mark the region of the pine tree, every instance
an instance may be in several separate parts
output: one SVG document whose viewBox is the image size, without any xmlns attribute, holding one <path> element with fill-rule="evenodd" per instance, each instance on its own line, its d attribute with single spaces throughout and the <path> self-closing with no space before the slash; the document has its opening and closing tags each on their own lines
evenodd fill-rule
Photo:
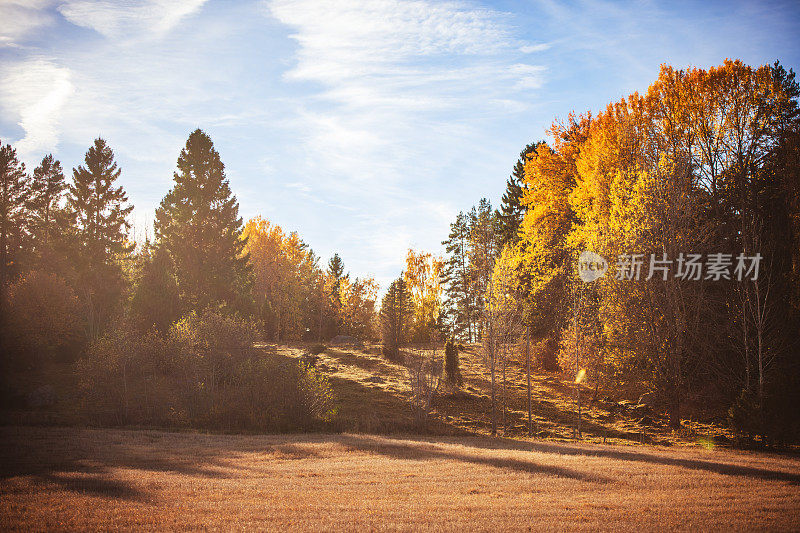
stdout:
<svg viewBox="0 0 800 533">
<path fill-rule="evenodd" d="M 84 261 L 90 266 L 105 265 L 110 263 L 120 254 L 129 253 L 133 248 L 127 241 L 127 231 L 130 227 L 127 217 L 133 209 L 132 205 L 126 206 L 128 199 L 123 187 L 112 187 L 122 172 L 114 160 L 113 152 L 102 138 L 97 138 L 85 155 L 85 166 L 79 166 L 73 170 L 73 182 L 69 189 L 68 204 L 76 224 L 78 244 Z"/>
<path fill-rule="evenodd" d="M 15 262 L 20 243 L 21 233 L 25 217 L 25 199 L 27 194 L 28 184 L 26 177 L 24 164 L 18 160 L 15 149 L 8 144 L 4 146 L 0 145 L 0 291 L 4 291 L 6 285 L 10 278 L 12 273 L 16 266 Z"/>
<path fill-rule="evenodd" d="M 477 207 L 473 207 L 469 215 L 469 237 L 470 245 L 468 251 L 470 270 L 470 300 L 475 303 L 475 317 L 481 316 L 484 310 L 486 293 L 493 272 L 495 260 L 499 255 L 500 249 L 498 230 L 498 216 L 488 199 L 482 197 Z M 480 337 L 480 331 L 476 334 Z"/>
<path fill-rule="evenodd" d="M 448 322 L 453 334 L 460 339 L 465 338 L 471 342 L 473 338 L 473 321 L 474 305 L 471 298 L 469 262 L 469 232 L 468 217 L 460 211 L 455 220 L 452 224 L 448 239 L 442 242 L 446 249 L 447 259 L 443 270 L 446 298 L 444 304 Z"/>
<path fill-rule="evenodd" d="M 66 233 L 66 227 L 69 223 L 67 212 L 60 206 L 67 187 L 60 162 L 54 159 L 51 153 L 42 159 L 41 164 L 35 168 L 31 178 L 30 194 L 26 205 L 29 215 L 29 228 L 34 255 L 42 267 L 51 267 L 55 258 L 53 257 L 54 241 Z"/>
<path fill-rule="evenodd" d="M 335 281 L 335 288 L 337 293 L 342 279 L 349 278 L 349 274 L 345 276 L 345 269 L 344 262 L 336 252 L 333 257 L 329 260 L 328 267 L 328 273 Z"/>
<path fill-rule="evenodd" d="M 158 244 L 166 249 L 173 263 L 183 306 L 188 309 L 201 309 L 212 304 L 224 304 L 241 307 L 248 283 L 247 256 L 242 254 L 246 242 L 242 238 L 242 219 L 238 216 L 239 205 L 229 186 L 220 157 L 208 135 L 198 129 L 191 133 L 177 161 L 178 170 L 174 174 L 175 185 L 163 199 L 156 211 L 155 231 Z"/>
<path fill-rule="evenodd" d="M 67 204 L 74 226 L 73 256 L 72 261 L 78 276 L 77 284 L 78 294 L 86 310 L 87 332 L 89 339 L 97 338 L 121 299 L 123 288 L 123 275 L 119 260 L 129 254 L 134 247 L 127 242 L 127 231 L 130 227 L 127 218 L 134 206 L 127 206 L 127 196 L 123 187 L 113 187 L 121 172 L 114 160 L 113 152 L 103 139 L 98 138 L 85 154 L 85 165 L 73 169 L 73 182 L 69 188 Z"/>
<path fill-rule="evenodd" d="M 410 291 L 407 286 L 403 274 L 397 279 L 391 283 L 382 301 L 380 314 L 381 332 L 384 356 L 395 361 L 400 361 L 400 348 L 408 341 L 414 310 L 414 305 Z"/>
<path fill-rule="evenodd" d="M 180 302 L 178 296 L 178 288 L 174 277 L 170 259 L 164 248 L 153 246 L 147 241 L 139 255 L 136 275 L 130 304 L 134 315 L 139 318 L 142 326 L 147 330 L 154 326 L 162 334 L 167 332 L 172 323 L 178 319 L 180 314 Z"/>
<path fill-rule="evenodd" d="M 524 170 L 525 164 L 530 157 L 535 156 L 537 149 L 544 142 L 540 141 L 526 146 L 521 153 L 507 181 L 506 190 L 502 198 L 501 207 L 497 214 L 498 218 L 501 246 L 518 240 L 518 233 L 526 210 L 521 202 L 524 190 Z"/>
<path fill-rule="evenodd" d="M 344 262 L 336 252 L 333 257 L 329 260 L 327 272 L 330 280 L 330 285 L 329 298 L 335 316 L 333 318 L 333 331 L 331 336 L 337 335 L 342 325 L 342 315 L 341 288 L 344 281 L 349 280 L 349 274 L 345 274 L 345 269 Z"/>
</svg>

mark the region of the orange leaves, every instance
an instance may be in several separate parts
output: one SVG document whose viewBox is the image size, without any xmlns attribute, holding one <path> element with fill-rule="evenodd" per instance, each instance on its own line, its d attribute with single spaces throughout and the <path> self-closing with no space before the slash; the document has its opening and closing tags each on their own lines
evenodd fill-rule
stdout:
<svg viewBox="0 0 800 533">
<path fill-rule="evenodd" d="M 419 252 L 409 249 L 407 254 L 406 263 L 405 280 L 411 293 L 415 306 L 415 337 L 421 339 L 429 337 L 431 325 L 437 320 L 441 303 L 441 295 L 443 288 L 442 272 L 444 265 L 444 260 L 427 252 Z"/>
</svg>

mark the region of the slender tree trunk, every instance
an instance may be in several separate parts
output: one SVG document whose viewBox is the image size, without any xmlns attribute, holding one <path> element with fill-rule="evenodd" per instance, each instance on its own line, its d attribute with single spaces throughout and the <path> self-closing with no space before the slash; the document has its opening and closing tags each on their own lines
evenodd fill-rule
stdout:
<svg viewBox="0 0 800 533">
<path fill-rule="evenodd" d="M 529 347 L 530 333 L 529 329 L 526 325 L 526 341 L 525 350 L 526 362 L 527 384 L 527 397 L 528 419 L 528 433 L 529 437 L 532 436 L 532 415 L 531 392 L 531 363 Z"/>
</svg>

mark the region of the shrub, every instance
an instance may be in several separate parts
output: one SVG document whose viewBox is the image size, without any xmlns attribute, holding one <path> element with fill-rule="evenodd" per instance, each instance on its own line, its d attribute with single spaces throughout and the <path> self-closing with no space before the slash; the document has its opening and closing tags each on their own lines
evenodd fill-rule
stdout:
<svg viewBox="0 0 800 533">
<path fill-rule="evenodd" d="M 309 353 L 312 355 L 318 355 L 322 353 L 327 349 L 325 345 L 321 344 L 313 344 L 309 349 Z"/>
<path fill-rule="evenodd" d="M 404 357 L 400 350 L 398 346 L 394 346 L 382 345 L 381 350 L 382 356 L 388 360 L 400 364 L 404 364 Z"/>
<path fill-rule="evenodd" d="M 256 329 L 253 323 L 244 318 L 207 311 L 201 314 L 192 313 L 174 324 L 168 336 L 160 336 L 155 328 L 145 335 L 139 334 L 131 327 L 119 323 L 92 345 L 87 356 L 78 363 L 84 411 L 91 421 L 101 424 L 181 425 L 230 430 L 282 431 L 307 428 L 319 421 L 329 420 L 333 415 L 331 390 L 323 375 L 293 360 L 266 353 L 253 347 Z"/>
<path fill-rule="evenodd" d="M 109 328 L 104 335 L 90 345 L 86 355 L 76 364 L 82 401 L 82 411 L 91 422 L 103 425 L 143 424 L 172 425 L 180 421 L 180 393 L 175 381 L 175 370 L 182 363 L 176 359 L 178 347 L 169 340 L 160 336 L 153 330 L 143 335 L 129 326 L 118 324 Z"/>
<path fill-rule="evenodd" d="M 8 312 L 3 326 L 17 365 L 36 365 L 55 358 L 70 359 L 78 353 L 83 337 L 82 324 L 80 320 L 80 307 L 77 297 L 64 280 L 56 275 L 42 272 L 32 272 L 24 278 L 12 285 L 8 292 Z"/>
<path fill-rule="evenodd" d="M 237 368 L 230 386 L 221 390 L 213 414 L 213 426 L 233 430 L 260 430 L 285 431 L 311 428 L 318 421 L 329 421 L 334 414 L 331 389 L 323 375 L 300 363 L 282 358 L 258 357 L 245 360 Z"/>
</svg>

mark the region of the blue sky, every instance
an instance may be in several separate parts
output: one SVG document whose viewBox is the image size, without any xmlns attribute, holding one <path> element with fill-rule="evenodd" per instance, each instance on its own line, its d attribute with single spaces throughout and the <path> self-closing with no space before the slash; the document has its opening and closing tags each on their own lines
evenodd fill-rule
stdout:
<svg viewBox="0 0 800 533">
<path fill-rule="evenodd" d="M 245 218 L 260 215 L 300 235 L 325 260 L 337 250 L 353 275 L 374 275 L 382 286 L 400 273 L 408 246 L 438 252 L 453 217 L 485 196 L 497 204 L 514 161 L 525 144 L 543 138 L 550 123 L 572 111 L 595 110 L 635 90 L 644 91 L 665 62 L 677 67 L 718 65 L 728 56 L 755 65 L 780 60 L 786 67 L 800 68 L 800 4 L 796 2 L 607 2 L 603 1 L 445 2 L 422 0 L 329 1 L 291 0 L 244 1 L 186 0 L 104 1 L 0 0 L 0 140 L 12 143 L 30 168 L 50 151 L 69 169 L 77 165 L 94 138 L 102 135 L 111 145 L 123 170 L 121 181 L 134 205 L 135 229 L 140 236 L 152 224 L 154 208 L 170 187 L 177 156 L 189 133 L 199 126 L 213 138 Z"/>
</svg>

